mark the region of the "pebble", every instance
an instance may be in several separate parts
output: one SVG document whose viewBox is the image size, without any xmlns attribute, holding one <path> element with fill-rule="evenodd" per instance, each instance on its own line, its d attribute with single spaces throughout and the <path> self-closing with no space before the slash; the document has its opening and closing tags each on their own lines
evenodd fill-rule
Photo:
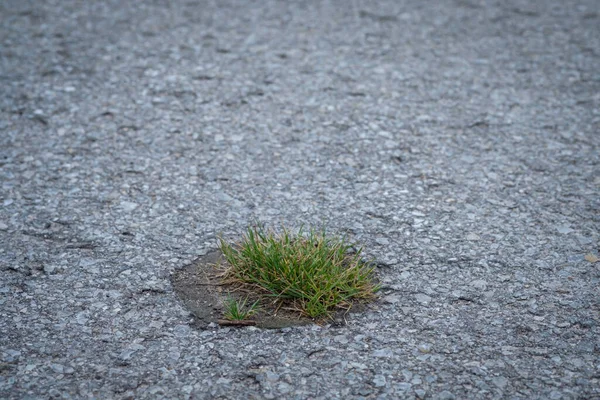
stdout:
<svg viewBox="0 0 600 400">
<path fill-rule="evenodd" d="M 397 304 L 400 300 L 400 299 L 399 295 L 392 294 L 394 295 L 389 295 L 384 297 L 383 299 L 386 303 L 393 304 Z"/>
<path fill-rule="evenodd" d="M 124 349 L 119 355 L 119 359 L 126 361 L 130 360 L 131 359 L 133 355 L 137 350 L 131 349 Z"/>
<path fill-rule="evenodd" d="M 415 299 L 420 303 L 425 304 L 425 305 L 429 303 L 433 299 L 429 296 L 421 293 L 415 295 Z"/>
<path fill-rule="evenodd" d="M 12 349 L 7 349 L 2 351 L 3 355 L 2 357 L 2 361 L 7 362 L 13 362 L 17 360 L 18 360 L 21 355 L 21 351 Z"/>
<path fill-rule="evenodd" d="M 567 225 L 556 226 L 557 231 L 562 234 L 567 234 L 574 231 Z"/>
<path fill-rule="evenodd" d="M 228 202 L 233 200 L 233 197 L 224 192 L 218 192 L 216 196 L 216 197 L 219 201 Z"/>
<path fill-rule="evenodd" d="M 402 392 L 407 392 L 411 390 L 412 386 L 412 384 L 407 382 L 401 382 L 394 385 L 397 391 Z"/>
<path fill-rule="evenodd" d="M 508 379 L 502 376 L 500 376 L 492 378 L 492 381 L 498 388 L 503 389 L 505 388 L 508 383 Z"/>
<path fill-rule="evenodd" d="M 479 290 L 483 291 L 486 290 L 488 284 L 486 280 L 480 279 L 479 279 L 471 282 L 470 285 L 476 289 Z"/>
<path fill-rule="evenodd" d="M 279 376 L 278 374 L 271 371 L 267 371 L 265 375 L 267 381 L 271 382 L 275 382 L 279 380 Z"/>
<path fill-rule="evenodd" d="M 180 325 L 182 324 L 175 326 L 173 330 L 175 335 L 178 337 L 182 338 L 187 336 L 190 335 L 191 331 L 190 327 L 187 325 Z"/>
<path fill-rule="evenodd" d="M 55 372 L 61 374 L 64 372 L 64 366 L 60 364 L 55 364 L 55 363 L 50 365 L 51 369 Z"/>
<path fill-rule="evenodd" d="M 480 236 L 474 233 L 469 233 L 466 237 L 467 240 L 472 241 L 476 241 L 480 240 Z"/>
<path fill-rule="evenodd" d="M 54 274 L 57 270 L 57 266 L 49 264 L 45 264 L 43 267 L 43 271 L 47 274 L 49 275 Z"/>
<path fill-rule="evenodd" d="M 335 335 L 333 339 L 337 342 L 341 344 L 346 344 L 349 342 L 347 336 L 345 335 Z"/>
<path fill-rule="evenodd" d="M 386 238 L 377 238 L 376 241 L 377 244 L 382 245 L 389 245 L 390 241 Z"/>
<path fill-rule="evenodd" d="M 454 394 L 447 390 L 444 390 L 436 395 L 435 397 L 434 395 L 434 399 L 439 400 L 454 400 L 455 398 Z"/>
<path fill-rule="evenodd" d="M 427 343 L 422 343 L 424 344 L 420 344 L 418 347 L 419 352 L 424 353 L 429 353 L 431 352 L 432 346 L 431 345 Z"/>
<path fill-rule="evenodd" d="M 372 352 L 372 355 L 375 357 L 382 357 L 386 358 L 394 356 L 393 355 L 393 353 L 390 349 L 386 348 L 382 348 L 384 349 L 379 349 Z"/>
<path fill-rule="evenodd" d="M 386 386 L 386 380 L 385 376 L 381 375 L 375 375 L 373 379 L 373 383 L 375 386 L 376 387 L 382 387 Z"/>
<path fill-rule="evenodd" d="M 126 212 L 131 212 L 135 210 L 138 206 L 138 204 L 133 202 L 126 201 L 122 201 L 120 204 L 122 209 Z"/>
</svg>

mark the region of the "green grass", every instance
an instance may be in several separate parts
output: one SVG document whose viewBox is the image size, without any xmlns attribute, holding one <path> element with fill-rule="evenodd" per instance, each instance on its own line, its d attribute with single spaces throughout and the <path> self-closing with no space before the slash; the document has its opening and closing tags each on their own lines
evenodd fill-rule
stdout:
<svg viewBox="0 0 600 400">
<path fill-rule="evenodd" d="M 335 308 L 350 308 L 352 301 L 372 299 L 379 287 L 374 283 L 374 268 L 369 264 L 362 261 L 361 255 L 362 249 L 352 253 L 353 245 L 344 238 L 328 237 L 324 231 L 319 232 L 312 229 L 305 233 L 301 229 L 296 235 L 284 228 L 281 234 L 259 228 L 249 228 L 240 242 L 231 244 L 220 238 L 220 248 L 228 264 L 225 279 L 230 282 L 253 286 L 268 295 L 294 306 L 307 316 L 317 318 L 329 316 Z"/>
<path fill-rule="evenodd" d="M 225 307 L 224 318 L 233 321 L 240 321 L 245 320 L 255 314 L 258 310 L 258 300 L 251 305 L 247 306 L 247 297 L 243 300 L 237 300 L 229 296 L 225 302 Z"/>
</svg>

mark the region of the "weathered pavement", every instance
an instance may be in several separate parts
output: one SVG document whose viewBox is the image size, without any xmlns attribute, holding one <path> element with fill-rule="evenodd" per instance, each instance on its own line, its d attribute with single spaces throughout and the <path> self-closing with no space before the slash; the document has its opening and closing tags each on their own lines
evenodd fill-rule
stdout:
<svg viewBox="0 0 600 400">
<path fill-rule="evenodd" d="M 383 398 L 435 398 L 588 399 L 600 397 L 600 262 L 592 262 L 600 249 L 600 8 L 597 1 L 304 1 L 4 1 L 0 5 L 0 398 Z M 191 317 L 174 294 L 169 275 L 216 246 L 215 235 L 237 236 L 256 219 L 271 225 L 326 224 L 332 232 L 348 232 L 378 261 L 383 287 L 381 299 L 364 314 L 349 316 L 348 326 L 318 326 L 266 331 L 251 328 L 194 330 Z"/>
</svg>

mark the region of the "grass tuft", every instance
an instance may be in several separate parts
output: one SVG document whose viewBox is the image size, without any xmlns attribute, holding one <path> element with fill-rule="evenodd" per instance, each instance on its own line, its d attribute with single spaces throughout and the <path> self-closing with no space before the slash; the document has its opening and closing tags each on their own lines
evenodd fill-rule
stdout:
<svg viewBox="0 0 600 400">
<path fill-rule="evenodd" d="M 285 228 L 281 234 L 259 228 L 249 228 L 240 243 L 230 244 L 220 237 L 220 248 L 229 266 L 224 277 L 229 282 L 255 286 L 278 300 L 294 304 L 305 315 L 315 318 L 329 316 L 335 308 L 349 308 L 352 301 L 372 299 L 378 287 L 374 282 L 374 268 L 361 259 L 362 248 L 352 253 L 353 244 L 342 238 L 326 236 L 325 231 L 319 232 L 312 229 L 306 233 L 301 230 L 295 235 Z"/>
<path fill-rule="evenodd" d="M 233 321 L 241 321 L 245 320 L 255 314 L 258 310 L 258 301 L 254 302 L 251 306 L 247 306 L 247 297 L 243 300 L 237 300 L 233 298 L 229 297 L 225 302 L 225 310 L 224 315 L 225 319 Z"/>
</svg>

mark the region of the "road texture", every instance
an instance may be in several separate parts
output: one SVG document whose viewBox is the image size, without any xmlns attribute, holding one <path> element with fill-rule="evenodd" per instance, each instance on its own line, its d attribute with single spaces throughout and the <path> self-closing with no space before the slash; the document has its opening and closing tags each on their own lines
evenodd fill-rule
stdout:
<svg viewBox="0 0 600 400">
<path fill-rule="evenodd" d="M 600 399 L 600 261 L 600 86 L 600 6 L 597 0 L 313 1 L 146 1 L 4 0 L 0 6 L 0 398 L 219 399 Z M 362 313 L 349 315 L 345 326 L 327 324 L 274 330 L 222 328 L 196 329 L 192 316 L 172 290 L 171 275 L 215 248 L 217 235 L 235 238 L 256 221 L 272 226 L 322 225 L 364 244 L 366 255 L 375 259 L 382 288 L 379 300 Z"/>
</svg>

